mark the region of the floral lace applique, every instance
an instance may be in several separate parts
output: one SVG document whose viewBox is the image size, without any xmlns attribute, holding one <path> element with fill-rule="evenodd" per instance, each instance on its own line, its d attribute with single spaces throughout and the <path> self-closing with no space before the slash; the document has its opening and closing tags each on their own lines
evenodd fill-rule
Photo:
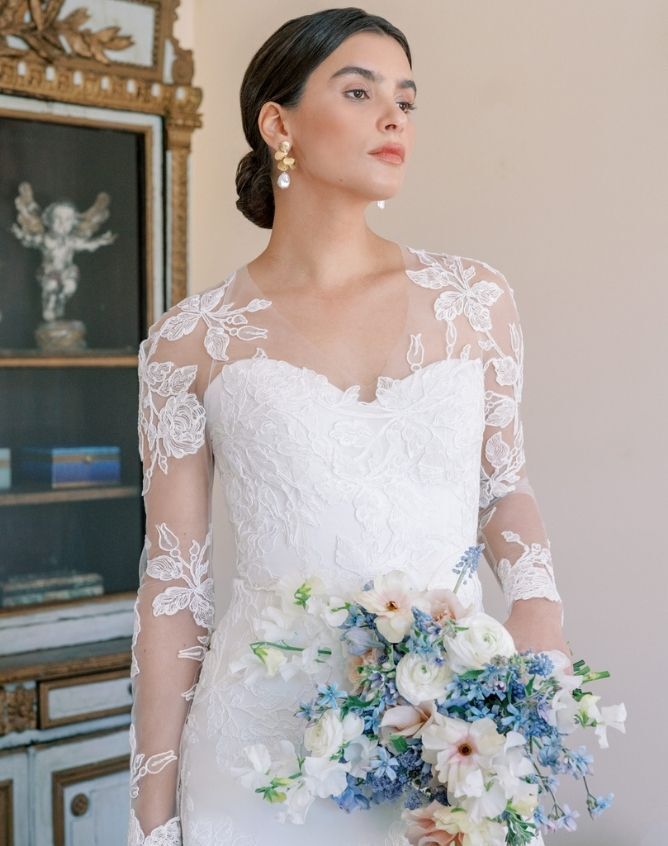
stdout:
<svg viewBox="0 0 668 846">
<path fill-rule="evenodd" d="M 518 543 L 523 549 L 523 553 L 512 565 L 507 558 L 503 558 L 498 562 L 497 571 L 508 609 L 514 600 L 541 596 L 556 601 L 562 601 L 556 586 L 549 539 L 546 547 L 538 543 L 525 544 L 516 532 L 505 530 L 501 532 L 506 541 Z"/>
<path fill-rule="evenodd" d="M 136 752 L 136 733 L 134 725 L 130 724 L 129 737 L 131 754 L 130 775 L 130 785 L 129 794 L 131 798 L 137 798 L 139 795 L 139 782 L 146 774 L 156 774 L 160 772 L 170 763 L 177 760 L 177 756 L 172 749 L 166 752 L 154 754 L 145 760 L 145 754 Z"/>
<path fill-rule="evenodd" d="M 144 835 L 133 808 L 130 812 L 129 836 L 127 846 L 182 846 L 180 820 L 178 816 L 172 817 L 165 823 L 153 829 L 148 835 Z"/>
<path fill-rule="evenodd" d="M 167 581 L 182 579 L 187 583 L 183 586 L 170 586 L 153 599 L 153 611 L 155 615 L 163 614 L 172 615 L 185 608 L 189 609 L 198 625 L 209 629 L 213 626 L 214 606 L 213 579 L 208 575 L 209 571 L 208 551 L 211 541 L 211 527 L 202 546 L 193 538 L 189 552 L 189 562 L 184 559 L 177 536 L 163 522 L 157 527 L 160 548 L 169 554 L 147 559 L 147 575 L 160 580 Z"/>
<path fill-rule="evenodd" d="M 169 316 L 140 343 L 138 354 L 138 370 L 140 387 L 138 424 L 139 452 L 144 468 L 144 480 L 142 496 L 148 492 L 156 461 L 163 473 L 168 474 L 169 459 L 196 453 L 204 443 L 205 431 L 205 410 L 196 393 L 189 391 L 197 375 L 198 367 L 196 363 L 178 367 L 171 361 L 153 361 L 160 338 L 173 342 L 193 332 L 201 321 L 206 327 L 204 345 L 206 352 L 214 360 L 226 361 L 230 336 L 246 341 L 266 337 L 267 329 L 250 325 L 244 313 L 258 311 L 271 305 L 271 300 L 254 298 L 243 307 L 235 309 L 232 304 L 219 305 L 236 274 L 231 274 L 222 284 L 210 291 L 188 297 L 176 305 L 177 312 Z M 151 459 L 147 465 L 142 434 L 146 436 Z"/>
</svg>

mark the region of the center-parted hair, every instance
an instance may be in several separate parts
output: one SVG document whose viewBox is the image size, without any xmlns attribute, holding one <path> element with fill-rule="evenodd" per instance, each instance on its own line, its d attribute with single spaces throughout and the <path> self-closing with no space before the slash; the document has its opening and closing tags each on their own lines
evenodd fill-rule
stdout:
<svg viewBox="0 0 668 846">
<path fill-rule="evenodd" d="M 288 20 L 265 41 L 250 61 L 243 78 L 240 90 L 240 100 L 243 131 L 251 149 L 239 162 L 236 173 L 237 207 L 245 217 L 261 228 L 272 229 L 274 216 L 274 163 L 272 151 L 262 137 L 258 125 L 260 109 L 265 102 L 271 101 L 288 108 L 298 106 L 310 73 L 335 50 L 348 36 L 366 31 L 392 36 L 401 45 L 412 68 L 412 58 L 407 40 L 403 33 L 383 18 L 355 7 L 345 7 L 324 10 Z"/>
</svg>

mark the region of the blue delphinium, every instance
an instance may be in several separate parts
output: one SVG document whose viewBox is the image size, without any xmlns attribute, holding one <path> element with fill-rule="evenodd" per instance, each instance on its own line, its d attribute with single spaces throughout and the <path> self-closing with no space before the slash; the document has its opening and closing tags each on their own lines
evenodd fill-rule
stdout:
<svg viewBox="0 0 668 846">
<path fill-rule="evenodd" d="M 527 669 L 529 673 L 545 677 L 549 676 L 554 671 L 554 663 L 546 653 L 529 653 L 527 663 Z"/>
<path fill-rule="evenodd" d="M 570 831 L 575 831 L 577 827 L 574 819 L 580 816 L 579 811 L 572 809 L 565 802 L 562 807 L 562 814 L 554 817 L 554 821 L 557 829 L 562 829 Z"/>
<path fill-rule="evenodd" d="M 402 652 L 408 652 L 423 655 L 439 665 L 444 663 L 443 649 L 440 637 L 443 628 L 427 613 L 417 607 L 413 606 L 411 610 L 414 618 L 413 624 L 402 644 Z"/>
<path fill-rule="evenodd" d="M 313 702 L 307 702 L 305 703 L 301 703 L 298 709 L 295 713 L 295 715 L 303 718 L 309 721 L 315 720 L 319 715 L 317 711 Z"/>
<path fill-rule="evenodd" d="M 368 809 L 370 806 L 370 801 L 363 791 L 358 787 L 356 778 L 351 776 L 349 772 L 346 776 L 347 782 L 347 786 L 342 793 L 337 796 L 332 797 L 336 802 L 339 808 L 349 813 L 356 809 Z"/>
<path fill-rule="evenodd" d="M 574 750 L 565 748 L 563 752 L 562 759 L 559 765 L 558 772 L 568 773 L 577 779 L 591 773 L 591 765 L 593 762 L 593 756 L 591 756 L 585 746 L 581 746 Z"/>
<path fill-rule="evenodd" d="M 610 807 L 614 798 L 614 793 L 610 793 L 605 796 L 595 796 L 590 793 L 587 798 L 587 807 L 591 816 L 593 817 L 597 816 L 605 810 Z"/>
<path fill-rule="evenodd" d="M 383 648 L 384 644 L 379 640 L 375 630 L 368 626 L 364 625 L 353 625 L 346 628 L 341 637 L 351 654 L 358 656 L 362 655 L 368 650 L 372 648 Z"/>
<path fill-rule="evenodd" d="M 319 694 L 316 700 L 316 704 L 320 709 L 333 708 L 337 708 L 340 704 L 339 700 L 345 700 L 348 696 L 347 692 L 339 688 L 337 683 L 327 685 L 323 684 L 317 684 L 317 690 Z"/>
<path fill-rule="evenodd" d="M 399 760 L 394 756 L 383 746 L 377 746 L 374 757 L 371 761 L 371 769 L 377 777 L 385 776 L 390 780 L 395 780 L 397 776 L 397 769 L 399 766 Z"/>
</svg>

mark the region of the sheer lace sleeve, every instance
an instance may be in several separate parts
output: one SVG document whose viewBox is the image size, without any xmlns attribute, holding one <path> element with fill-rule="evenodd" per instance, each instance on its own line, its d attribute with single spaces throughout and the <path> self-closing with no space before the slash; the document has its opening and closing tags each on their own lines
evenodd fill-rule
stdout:
<svg viewBox="0 0 668 846">
<path fill-rule="evenodd" d="M 143 496 L 146 515 L 146 535 L 139 567 L 139 586 L 136 599 L 131 674 L 133 694 L 130 734 L 131 748 L 129 846 L 177 846 L 181 843 L 178 775 L 180 739 L 208 644 L 213 622 L 213 584 L 210 572 L 212 457 L 205 431 L 205 410 L 203 404 L 203 381 L 208 375 L 202 341 L 197 330 L 197 314 L 174 308 L 152 327 L 139 349 L 139 407 L 138 424 L 139 452 L 143 466 Z"/>
<path fill-rule="evenodd" d="M 486 303 L 480 306 L 479 343 L 482 350 L 485 391 L 485 424 L 481 460 L 479 530 L 479 540 L 485 544 L 484 553 L 503 591 L 508 613 L 516 600 L 544 597 L 560 604 L 562 626 L 564 615 L 554 576 L 550 546 L 535 494 L 529 480 L 525 458 L 521 409 L 524 347 L 522 330 L 514 292 L 504 276 L 497 270 L 486 266 L 484 289 L 480 293 Z"/>
</svg>

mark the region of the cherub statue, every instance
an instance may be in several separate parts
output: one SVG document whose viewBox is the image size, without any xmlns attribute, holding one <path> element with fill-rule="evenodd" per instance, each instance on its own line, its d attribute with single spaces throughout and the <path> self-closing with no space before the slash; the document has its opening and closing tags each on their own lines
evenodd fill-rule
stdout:
<svg viewBox="0 0 668 846">
<path fill-rule="evenodd" d="M 11 225 L 12 232 L 25 246 L 39 249 L 42 254 L 42 263 L 37 274 L 42 290 L 42 317 L 48 323 L 63 318 L 66 301 L 75 293 L 80 272 L 73 260 L 77 252 L 85 251 L 92 252 L 102 246 L 113 243 L 117 235 L 108 230 L 96 238 L 91 237 L 108 217 L 109 195 L 103 192 L 98 193 L 94 204 L 83 213 L 78 212 L 74 204 L 68 200 L 60 200 L 53 202 L 42 212 L 35 201 L 30 183 L 22 182 L 19 186 L 19 193 L 15 200 L 15 205 L 18 211 L 17 222 Z"/>
</svg>

